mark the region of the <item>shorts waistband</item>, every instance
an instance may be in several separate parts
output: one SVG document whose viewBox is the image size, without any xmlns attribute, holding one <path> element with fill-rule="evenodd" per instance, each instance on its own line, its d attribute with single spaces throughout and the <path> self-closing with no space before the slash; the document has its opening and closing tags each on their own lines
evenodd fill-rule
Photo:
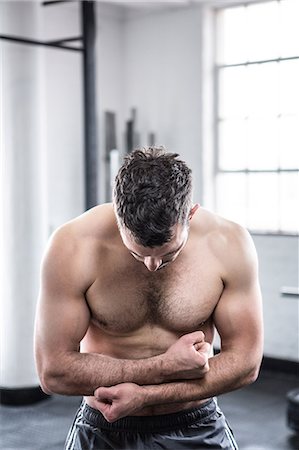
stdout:
<svg viewBox="0 0 299 450">
<path fill-rule="evenodd" d="M 112 423 L 108 422 L 99 411 L 91 407 L 84 401 L 82 407 L 83 418 L 93 426 L 97 428 L 114 431 L 127 431 L 150 432 L 168 429 L 176 429 L 193 424 L 207 418 L 215 412 L 217 407 L 216 401 L 212 398 L 198 407 L 181 411 L 175 413 L 152 416 L 130 416 L 122 418 Z"/>
</svg>

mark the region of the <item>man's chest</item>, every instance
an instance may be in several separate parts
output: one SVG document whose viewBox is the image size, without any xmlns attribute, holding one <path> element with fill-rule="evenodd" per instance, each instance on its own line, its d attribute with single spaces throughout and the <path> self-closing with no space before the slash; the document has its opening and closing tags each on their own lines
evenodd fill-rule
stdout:
<svg viewBox="0 0 299 450">
<path fill-rule="evenodd" d="M 147 325 L 158 326 L 171 331 L 185 333 L 199 329 L 200 325 L 209 319 L 222 293 L 223 285 L 219 276 L 212 268 L 195 266 L 197 267 L 186 267 L 182 270 L 170 270 L 159 273 L 141 275 L 129 270 L 125 271 L 120 270 L 110 271 L 105 277 L 100 276 L 87 293 L 86 298 L 91 312 L 93 324 L 108 332 L 117 333 L 130 333 Z"/>
</svg>

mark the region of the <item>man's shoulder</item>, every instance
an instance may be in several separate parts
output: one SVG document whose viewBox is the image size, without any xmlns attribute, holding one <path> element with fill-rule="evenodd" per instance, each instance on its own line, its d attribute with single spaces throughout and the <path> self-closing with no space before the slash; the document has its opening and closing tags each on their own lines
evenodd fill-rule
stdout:
<svg viewBox="0 0 299 450">
<path fill-rule="evenodd" d="M 67 279 L 71 279 L 72 283 L 76 283 L 77 278 L 80 279 L 80 283 L 83 287 L 90 286 L 94 280 L 99 264 L 99 260 L 106 254 L 109 247 L 109 243 L 113 238 L 113 228 L 118 226 L 113 224 L 113 211 L 109 205 L 100 205 L 73 219 L 57 228 L 50 238 L 46 247 L 42 263 L 44 274 L 52 272 L 57 275 L 57 270 Z"/>
<path fill-rule="evenodd" d="M 87 246 L 91 245 L 95 248 L 109 242 L 109 239 L 113 239 L 118 231 L 112 204 L 107 203 L 94 207 L 60 226 L 55 230 L 49 240 L 49 245 L 58 249 L 72 253 L 77 252 L 83 249 Z"/>
<path fill-rule="evenodd" d="M 247 229 L 237 223 L 212 212 L 202 208 L 202 210 L 198 216 L 197 220 L 198 228 L 198 234 L 203 236 L 206 241 L 209 248 L 217 257 L 226 259 L 233 255 L 240 255 L 247 252 L 249 248 L 253 247 L 252 239 Z"/>
<path fill-rule="evenodd" d="M 196 229 L 200 234 L 210 238 L 218 238 L 224 241 L 229 241 L 237 237 L 242 237 L 248 233 L 244 227 L 239 224 L 221 216 L 211 211 L 204 208 L 200 208 L 199 213 L 196 220 Z"/>
<path fill-rule="evenodd" d="M 102 204 L 90 209 L 58 227 L 53 234 L 53 236 L 59 239 L 67 239 L 72 241 L 88 239 L 98 239 L 100 240 L 108 237 L 116 228 L 116 222 L 112 204 L 106 203 L 107 204 Z"/>
</svg>

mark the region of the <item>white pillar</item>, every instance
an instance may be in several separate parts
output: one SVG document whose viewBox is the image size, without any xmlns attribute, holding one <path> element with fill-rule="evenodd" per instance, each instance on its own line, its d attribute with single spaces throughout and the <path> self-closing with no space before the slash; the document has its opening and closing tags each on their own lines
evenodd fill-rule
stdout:
<svg viewBox="0 0 299 450">
<path fill-rule="evenodd" d="M 0 292 L 0 387 L 2 391 L 10 389 L 25 389 L 37 387 L 39 383 L 35 368 L 33 348 L 33 337 L 35 310 L 39 283 L 39 266 L 46 238 L 46 223 L 44 195 L 45 180 L 44 176 L 40 91 L 40 55 L 43 50 L 38 47 L 0 41 L 1 70 L 0 75 L 0 114 L 1 150 L 0 194 L 1 198 L 0 225 L 0 271 L 1 275 Z M 32 36 L 37 25 L 39 2 L 22 2 L 0 1 L 0 33 L 14 34 L 20 36 Z"/>
</svg>

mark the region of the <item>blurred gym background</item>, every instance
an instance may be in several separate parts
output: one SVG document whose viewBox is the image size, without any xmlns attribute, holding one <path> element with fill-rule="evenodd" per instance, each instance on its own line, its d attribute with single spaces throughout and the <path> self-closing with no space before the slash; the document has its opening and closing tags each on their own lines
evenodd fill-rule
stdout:
<svg viewBox="0 0 299 450">
<path fill-rule="evenodd" d="M 33 325 L 39 282 L 39 266 L 43 250 L 49 236 L 57 227 L 95 205 L 111 200 L 111 183 L 124 155 L 135 147 L 153 144 L 165 145 L 169 151 L 179 153 L 193 169 L 195 193 L 194 197 L 201 205 L 243 225 L 250 230 L 258 252 L 264 305 L 265 337 L 264 358 L 260 379 L 253 385 L 240 392 L 228 394 L 219 400 L 232 424 L 241 449 L 299 449 L 299 414 L 298 251 L 299 195 L 299 0 L 241 1 L 215 0 L 141 1 L 20 1 L 0 0 L 0 7 L 0 261 L 1 291 L 0 302 L 0 397 L 0 443 L 3 449 L 41 450 L 61 448 L 79 399 L 54 396 L 46 400 L 40 390 L 33 357 Z"/>
</svg>

